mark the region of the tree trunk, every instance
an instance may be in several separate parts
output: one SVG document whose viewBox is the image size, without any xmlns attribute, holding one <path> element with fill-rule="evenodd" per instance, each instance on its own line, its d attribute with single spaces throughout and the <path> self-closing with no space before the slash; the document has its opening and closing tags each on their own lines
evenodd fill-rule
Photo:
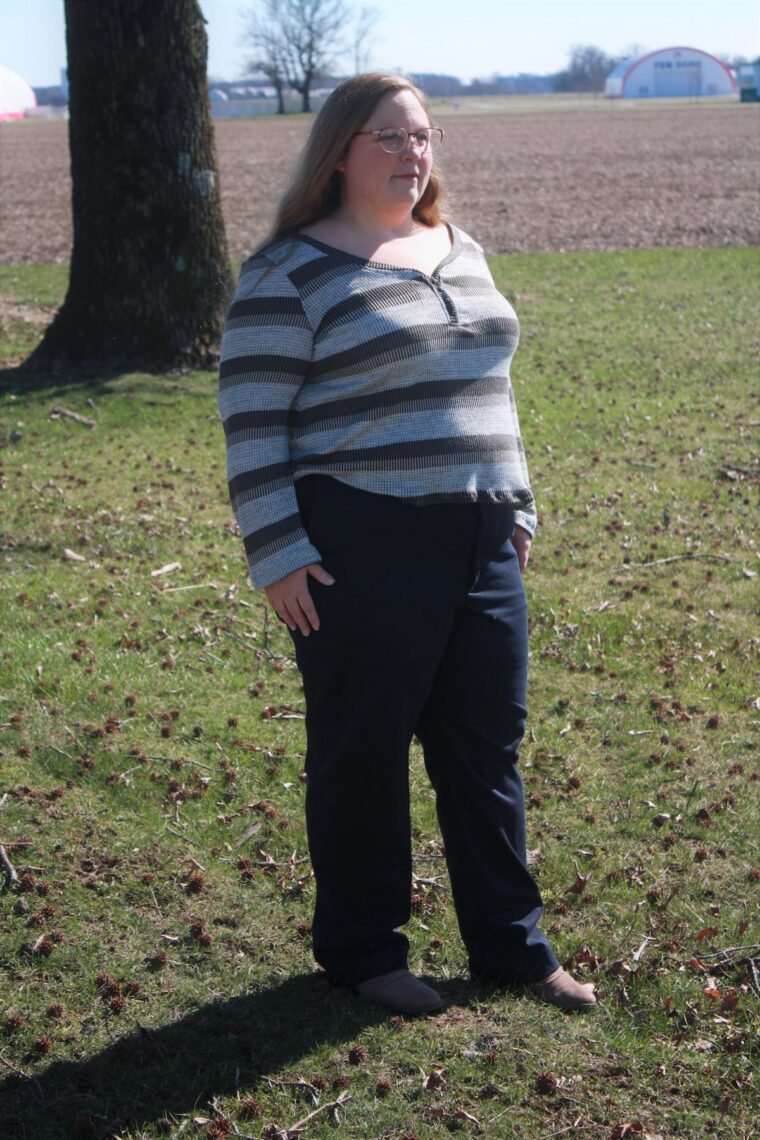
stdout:
<svg viewBox="0 0 760 1140">
<path fill-rule="evenodd" d="M 222 216 L 206 75 L 207 36 L 197 0 L 65 0 L 70 106 L 69 128 L 74 240 L 67 297 L 38 348 L 23 366 L 29 370 L 165 368 L 214 364 L 232 281 Z"/>
<path fill-rule="evenodd" d="M 313 74 L 304 69 L 303 81 L 300 90 L 302 97 L 302 112 L 311 112 L 311 101 L 310 96 L 313 79 Z"/>
</svg>

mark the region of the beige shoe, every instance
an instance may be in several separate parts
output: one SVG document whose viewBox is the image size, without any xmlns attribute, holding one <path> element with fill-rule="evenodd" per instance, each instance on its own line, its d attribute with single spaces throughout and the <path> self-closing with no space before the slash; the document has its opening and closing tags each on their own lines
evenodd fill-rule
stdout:
<svg viewBox="0 0 760 1140">
<path fill-rule="evenodd" d="M 560 966 L 559 968 L 539 982 L 532 985 L 531 989 L 542 1001 L 568 1011 L 577 1011 L 591 1008 L 597 1004 L 597 999 L 592 984 L 578 982 Z"/>
<path fill-rule="evenodd" d="M 360 995 L 375 1001 L 396 1012 L 415 1015 L 433 1012 L 442 1008 L 445 1003 L 441 996 L 433 989 L 417 978 L 407 969 L 400 969 L 379 976 L 358 984 L 355 988 Z"/>
</svg>

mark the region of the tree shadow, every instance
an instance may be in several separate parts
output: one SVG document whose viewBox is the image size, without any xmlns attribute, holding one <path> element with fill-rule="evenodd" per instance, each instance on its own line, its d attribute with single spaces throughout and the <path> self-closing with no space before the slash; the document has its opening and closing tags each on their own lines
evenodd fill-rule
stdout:
<svg viewBox="0 0 760 1140">
<path fill-rule="evenodd" d="M 188 394 L 185 386 L 188 377 L 196 378 L 207 375 L 215 380 L 217 370 L 214 366 L 207 369 L 159 370 L 128 368 L 123 369 L 73 370 L 58 372 L 45 371 L 31 372 L 20 366 L 0 366 L 0 393 L 6 396 L 21 397 L 31 395 L 43 395 L 49 398 L 63 401 L 78 391 L 90 396 L 104 396 L 117 392 L 123 395 L 129 392 L 131 385 L 140 396 L 150 391 L 168 401 L 171 396 Z"/>
<path fill-rule="evenodd" d="M 43 392 L 51 397 L 62 398 L 73 391 L 80 389 L 90 394 L 108 391 L 112 383 L 124 374 L 117 370 L 80 371 L 72 370 L 51 371 L 49 370 L 29 371 L 22 362 L 17 365 L 7 365 L 0 367 L 0 391 L 7 395 L 20 396 Z"/>
<path fill-rule="evenodd" d="M 34 1077 L 9 1076 L 0 1085 L 0 1135 L 9 1140 L 68 1140 L 79 1137 L 95 1140 L 201 1109 L 206 1116 L 211 1097 L 252 1091 L 265 1076 L 293 1064 L 320 1045 L 339 1045 L 354 1039 L 363 1028 L 388 1020 L 388 1011 L 355 997 L 344 987 L 331 987 L 321 974 L 301 974 L 260 992 L 211 1003 L 168 1025 L 150 1030 L 141 1026 L 97 1054 L 82 1060 L 56 1060 Z"/>
</svg>

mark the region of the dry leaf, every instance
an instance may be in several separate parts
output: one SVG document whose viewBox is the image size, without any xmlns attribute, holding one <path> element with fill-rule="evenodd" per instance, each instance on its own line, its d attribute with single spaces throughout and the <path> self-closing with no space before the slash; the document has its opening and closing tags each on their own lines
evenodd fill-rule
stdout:
<svg viewBox="0 0 760 1140">
<path fill-rule="evenodd" d="M 455 1115 L 456 1119 L 461 1120 L 465 1120 L 474 1123 L 480 1127 L 480 1121 L 473 1115 L 469 1113 L 462 1108 L 456 1108 Z"/>
<path fill-rule="evenodd" d="M 177 562 L 171 562 L 157 569 L 150 571 L 151 577 L 156 577 L 165 575 L 181 569 L 182 567 L 181 563 Z"/>
<path fill-rule="evenodd" d="M 446 1083 L 443 1074 L 444 1070 L 440 1069 L 434 1069 L 424 1078 L 422 1087 L 426 1091 L 436 1091 L 445 1087 Z"/>
<path fill-rule="evenodd" d="M 242 834 L 236 842 L 236 846 L 240 847 L 242 845 L 260 831 L 262 826 L 260 822 L 257 822 L 248 827 Z"/>
<path fill-rule="evenodd" d="M 583 876 L 576 872 L 576 878 L 573 884 L 567 889 L 567 893 L 580 895 L 584 892 L 591 876 Z"/>
</svg>

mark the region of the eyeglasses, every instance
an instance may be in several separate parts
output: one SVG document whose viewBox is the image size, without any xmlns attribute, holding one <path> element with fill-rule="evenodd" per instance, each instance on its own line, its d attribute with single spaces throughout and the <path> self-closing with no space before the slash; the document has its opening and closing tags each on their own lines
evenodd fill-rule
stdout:
<svg viewBox="0 0 760 1140">
<path fill-rule="evenodd" d="M 403 128 L 386 128 L 378 130 L 356 132 L 356 135 L 372 135 L 380 144 L 383 150 L 389 153 L 400 153 L 405 149 L 410 139 L 414 140 L 421 154 L 425 153 L 429 147 L 433 148 L 443 140 L 444 134 L 443 130 L 439 128 L 424 128 L 414 132 L 410 132 Z"/>
</svg>

